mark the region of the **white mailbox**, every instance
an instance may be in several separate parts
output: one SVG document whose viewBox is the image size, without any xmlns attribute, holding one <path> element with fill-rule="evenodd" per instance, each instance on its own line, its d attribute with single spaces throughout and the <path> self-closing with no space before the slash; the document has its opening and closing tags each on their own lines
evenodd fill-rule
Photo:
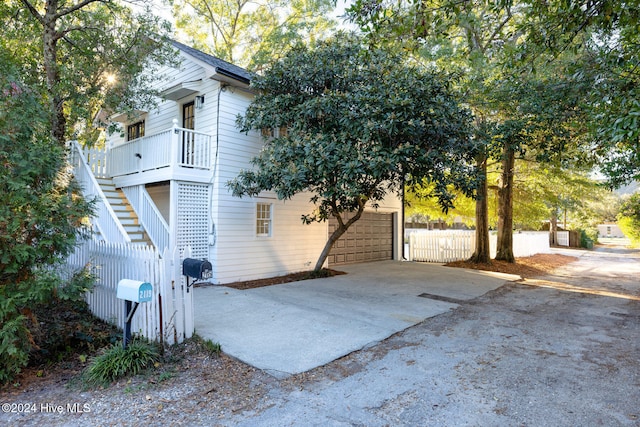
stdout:
<svg viewBox="0 0 640 427">
<path fill-rule="evenodd" d="M 128 279 L 123 279 L 119 281 L 117 288 L 117 298 L 138 303 L 147 302 L 151 301 L 153 296 L 153 288 L 151 283 Z"/>
</svg>

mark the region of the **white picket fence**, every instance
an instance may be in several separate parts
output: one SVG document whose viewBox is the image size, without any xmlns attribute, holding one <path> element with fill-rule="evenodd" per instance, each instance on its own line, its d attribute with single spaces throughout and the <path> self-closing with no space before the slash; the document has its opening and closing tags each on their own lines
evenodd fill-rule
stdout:
<svg viewBox="0 0 640 427">
<path fill-rule="evenodd" d="M 191 250 L 187 248 L 181 253 L 176 247 L 173 251 L 165 250 L 162 256 L 152 247 L 118 243 L 110 243 L 90 239 L 82 243 L 67 261 L 68 270 L 79 270 L 87 265 L 98 279 L 93 290 L 87 294 L 87 301 L 93 314 L 105 321 L 120 327 L 124 327 L 125 313 L 125 301 L 116 298 L 117 286 L 121 279 L 138 280 L 151 283 L 153 287 L 153 296 L 152 301 L 140 304 L 132 320 L 131 332 L 150 340 L 168 344 L 177 344 L 192 336 L 194 331 L 193 290 L 186 287 L 181 271 L 182 259 L 190 257 Z"/>
<path fill-rule="evenodd" d="M 409 250 L 408 259 L 411 261 L 434 262 L 445 263 L 469 258 L 473 253 L 475 241 L 475 236 L 474 232 L 461 231 L 457 230 L 448 230 L 430 231 L 426 230 L 424 231 L 414 231 L 409 234 Z"/>
<path fill-rule="evenodd" d="M 413 261 L 443 263 L 468 259 L 473 254 L 475 247 L 475 230 L 428 230 L 416 229 L 407 231 L 408 239 L 408 260 Z M 548 232 L 522 232 L 513 234 L 513 251 L 515 257 L 525 257 L 540 253 L 550 253 Z M 495 257 L 497 244 L 497 237 L 496 233 L 490 233 L 490 251 L 491 257 Z"/>
</svg>

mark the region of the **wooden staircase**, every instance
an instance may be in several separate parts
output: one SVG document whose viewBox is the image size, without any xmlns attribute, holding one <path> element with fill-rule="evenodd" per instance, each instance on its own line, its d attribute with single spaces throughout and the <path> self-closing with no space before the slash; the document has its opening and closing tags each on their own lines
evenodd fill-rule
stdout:
<svg viewBox="0 0 640 427">
<path fill-rule="evenodd" d="M 138 217 L 128 201 L 122 190 L 117 189 L 110 178 L 97 178 L 98 183 L 121 224 L 129 236 L 132 244 L 147 245 L 151 246 L 152 243 L 146 234 L 143 227 L 139 223 Z"/>
</svg>

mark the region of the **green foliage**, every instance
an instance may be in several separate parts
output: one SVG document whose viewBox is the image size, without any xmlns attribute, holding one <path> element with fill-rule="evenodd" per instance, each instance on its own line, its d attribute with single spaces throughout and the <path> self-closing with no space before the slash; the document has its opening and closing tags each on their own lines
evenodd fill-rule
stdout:
<svg viewBox="0 0 640 427">
<path fill-rule="evenodd" d="M 2 47 L 19 59 L 24 83 L 41 96 L 43 105 L 48 105 L 48 126 L 61 145 L 67 139 L 91 138 L 88 142 L 94 142 L 93 122 L 100 110 L 128 112 L 149 105 L 156 94 L 148 84 L 159 76 L 152 73 L 140 74 L 145 67 L 166 62 L 171 53 L 163 41 L 170 25 L 152 14 L 150 10 L 139 8 L 134 13 L 125 2 L 114 0 L 90 0 L 83 2 L 74 2 L 46 0 L 14 0 L 0 3 L 0 15 L 3 25 Z"/>
<path fill-rule="evenodd" d="M 468 226 L 474 225 L 475 209 L 475 201 L 470 197 L 465 196 L 463 193 L 452 190 L 456 196 L 451 203 L 455 206 L 444 213 L 438 203 L 436 198 L 432 197 L 432 186 L 426 186 L 422 188 L 407 189 L 405 196 L 405 216 L 408 221 L 412 218 L 420 219 L 416 222 L 427 220 L 442 220 L 451 226 L 458 219 Z M 491 202 L 496 198 L 491 198 Z"/>
<path fill-rule="evenodd" d="M 83 375 L 83 379 L 86 384 L 91 387 L 100 386 L 105 386 L 119 379 L 124 377 L 137 375 L 142 372 L 153 367 L 160 360 L 160 356 L 157 347 L 153 344 L 138 340 L 134 340 L 124 349 L 121 343 L 115 344 L 93 359 L 90 365 L 85 371 Z"/>
<path fill-rule="evenodd" d="M 452 182 L 469 191 L 472 186 L 468 179 L 468 163 L 473 151 L 468 136 L 469 114 L 459 107 L 444 77 L 416 65 L 409 65 L 406 58 L 384 49 L 364 48 L 358 39 L 342 36 L 328 42 L 322 42 L 314 49 L 298 46 L 254 83 L 260 93 L 238 123 L 243 131 L 287 127 L 287 132 L 270 140 L 259 156 L 253 160 L 256 169 L 242 172 L 238 178 L 228 183 L 235 195 L 256 195 L 265 190 L 274 190 L 280 199 L 289 199 L 296 193 L 307 191 L 314 193 L 313 201 L 319 209 L 305 218 L 308 222 L 324 220 L 337 213 L 356 210 L 363 201 L 378 203 L 390 192 L 399 191 L 404 177 L 409 176 L 408 184 L 413 185 L 425 179 L 434 183 L 434 192 L 443 206 L 450 207 L 452 195 L 446 186 Z"/>
<path fill-rule="evenodd" d="M 74 273 L 70 279 L 55 290 L 57 298 L 63 301 L 73 301 L 77 302 L 84 301 L 86 293 L 92 291 L 96 282 L 97 276 L 91 272 L 90 268 L 87 266 L 79 271 Z"/>
<path fill-rule="evenodd" d="M 592 249 L 595 242 L 597 242 L 598 232 L 597 228 L 595 229 L 579 229 L 580 237 L 580 247 L 590 249 Z"/>
<path fill-rule="evenodd" d="M 515 193 L 513 164 L 516 157 L 568 168 L 585 163 L 591 152 L 593 137 L 588 134 L 588 110 L 585 106 L 590 88 L 600 85 L 595 78 L 589 85 L 577 78 L 573 64 L 579 54 L 572 48 L 585 41 L 583 28 L 600 19 L 596 14 L 602 11 L 628 9 L 608 2 L 574 2 L 502 1 L 497 2 L 424 0 L 420 1 L 356 0 L 348 11 L 351 18 L 375 43 L 390 44 L 418 52 L 429 60 L 453 72 L 464 73 L 459 83 L 474 114 L 475 139 L 488 150 L 484 153 L 489 159 L 502 162 L 502 175 L 498 183 L 498 226 L 499 230 L 498 249 L 499 257 L 509 258 L 511 240 L 503 237 L 511 233 L 512 220 L 519 208 L 527 219 L 541 215 L 550 208 L 542 203 L 530 204 L 526 198 L 518 205 L 519 194 Z M 478 193 L 476 199 L 479 204 L 477 224 L 488 224 L 485 202 L 490 198 Z M 485 250 L 489 247 L 479 238 L 476 250 Z M 480 167 L 484 158 L 478 158 Z"/>
<path fill-rule="evenodd" d="M 6 295 L 0 294 L 0 328 L 0 356 L 2 360 L 0 363 L 0 384 L 6 383 L 13 379 L 28 362 L 28 353 L 30 348 L 29 333 L 25 324 L 26 318 L 17 311 L 15 301 Z"/>
<path fill-rule="evenodd" d="M 318 270 L 331 245 L 359 216 L 367 203 L 375 206 L 389 194 L 400 194 L 403 182 L 410 186 L 433 182 L 433 192 L 444 209 L 450 208 L 453 195 L 449 188 L 450 183 L 470 194 L 474 183 L 470 176 L 470 166 L 474 150 L 469 134 L 469 113 L 459 106 L 446 77 L 426 68 L 391 50 L 364 46 L 359 38 L 341 34 L 335 38 L 312 47 L 296 46 L 281 60 L 273 64 L 264 75 L 253 82 L 258 94 L 238 124 L 242 131 L 270 129 L 287 129 L 267 141 L 265 147 L 253 161 L 254 169 L 241 172 L 238 177 L 227 184 L 235 196 L 256 195 L 265 190 L 273 190 L 280 199 L 288 199 L 301 192 L 311 192 L 311 200 L 317 207 L 314 212 L 303 216 L 303 221 L 309 223 L 335 217 L 341 225 L 329 240 L 316 266 Z M 342 212 L 357 212 L 348 222 L 342 221 Z"/>
<path fill-rule="evenodd" d="M 622 203 L 618 217 L 618 225 L 623 232 L 631 241 L 633 245 L 640 245 L 640 193 L 637 192 L 630 196 L 627 200 Z"/>
<path fill-rule="evenodd" d="M 33 343 L 29 356 L 29 366 L 39 366 L 77 357 L 82 360 L 99 349 L 116 342 L 122 335 L 117 328 L 93 316 L 86 302 L 80 299 L 61 299 L 56 296 L 32 307 L 29 321 L 27 322 Z"/>
<path fill-rule="evenodd" d="M 220 354 L 222 350 L 221 346 L 219 342 L 214 342 L 210 339 L 206 339 L 203 343 L 204 348 L 209 352 L 214 355 L 216 355 L 216 356 Z"/>
<path fill-rule="evenodd" d="M 532 161 L 518 160 L 515 167 L 514 194 L 514 228 L 526 230 L 537 230 L 554 215 L 558 218 L 568 218 L 567 226 L 571 229 L 579 229 L 594 230 L 596 225 L 606 220 L 613 220 L 617 211 L 617 202 L 614 196 L 580 171 L 572 171 L 550 165 L 545 165 Z M 406 197 L 408 204 L 405 213 L 407 217 L 414 215 L 426 215 L 433 219 L 442 219 L 448 224 L 453 224 L 455 217 L 460 217 L 464 223 L 471 227 L 474 223 L 474 200 L 459 193 L 454 201 L 455 207 L 444 215 L 434 199 L 412 192 L 407 192 Z M 494 228 L 497 223 L 497 196 L 496 191 L 498 179 L 498 171 L 490 171 L 488 175 L 489 190 L 489 224 Z"/>
<path fill-rule="evenodd" d="M 1 339 L 3 344 L 0 350 L 0 370 L 5 380 L 16 372 L 16 367 L 27 362 L 26 354 L 32 343 L 25 325 L 26 318 L 24 314 L 35 304 L 51 297 L 53 290 L 62 283 L 55 270 L 62 260 L 73 251 L 77 239 L 82 233 L 81 223 L 91 214 L 91 204 L 80 196 L 80 190 L 67 171 L 65 151 L 48 136 L 46 113 L 39 102 L 40 98 L 22 82 L 12 57 L 0 46 L 0 299 L 1 305 L 0 322 L 3 326 Z"/>
<path fill-rule="evenodd" d="M 526 28 L 530 41 L 523 50 L 523 56 L 538 56 L 541 51 L 550 51 L 554 57 L 568 51 L 573 55 L 573 74 L 575 90 L 583 93 L 589 117 L 585 122 L 588 126 L 593 150 L 602 172 L 608 177 L 610 186 L 617 187 L 640 177 L 640 160 L 638 145 L 640 134 L 640 75 L 638 71 L 640 34 L 637 27 L 640 20 L 640 4 L 638 0 L 622 1 L 606 0 L 594 2 L 542 2 L 532 0 L 523 2 L 530 10 L 528 24 Z"/>
<path fill-rule="evenodd" d="M 334 30 L 335 24 L 328 16 L 335 4 L 335 0 L 241 0 L 233 2 L 217 0 L 172 0 L 177 27 L 188 36 L 190 45 L 228 61 L 255 71 L 262 69 L 265 65 L 282 56 L 283 52 L 298 41 L 320 39 L 328 32 Z"/>
</svg>

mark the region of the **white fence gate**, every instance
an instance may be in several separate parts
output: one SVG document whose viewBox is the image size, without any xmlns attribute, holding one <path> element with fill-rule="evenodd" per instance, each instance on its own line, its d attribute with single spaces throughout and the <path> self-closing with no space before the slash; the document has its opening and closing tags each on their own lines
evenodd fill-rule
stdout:
<svg viewBox="0 0 640 427">
<path fill-rule="evenodd" d="M 556 231 L 556 242 L 558 246 L 564 246 L 568 247 L 570 238 L 569 237 L 569 231 Z"/>
<path fill-rule="evenodd" d="M 407 231 L 408 239 L 408 261 L 414 261 L 444 263 L 468 259 L 472 256 L 475 248 L 475 230 L 429 230 L 416 229 Z M 513 234 L 513 252 L 515 257 L 524 257 L 531 256 L 537 253 L 550 253 L 549 236 L 548 232 L 522 232 Z M 496 233 L 490 233 L 490 256 L 495 258 L 497 243 L 497 237 Z"/>
<path fill-rule="evenodd" d="M 153 341 L 170 344 L 180 343 L 193 335 L 194 329 L 193 298 L 193 290 L 188 289 L 181 272 L 182 259 L 190 257 L 190 249 L 186 248 L 181 255 L 177 247 L 173 251 L 165 250 L 162 257 L 154 248 L 145 246 L 99 241 L 91 239 L 82 243 L 67 261 L 68 269 L 77 271 L 87 265 L 97 278 L 93 291 L 87 294 L 87 301 L 93 314 L 107 322 L 123 328 L 125 317 L 124 301 L 116 298 L 117 284 L 122 279 L 132 279 L 151 283 L 153 287 L 153 297 L 151 302 L 141 303 L 132 319 L 132 332 Z"/>
</svg>

